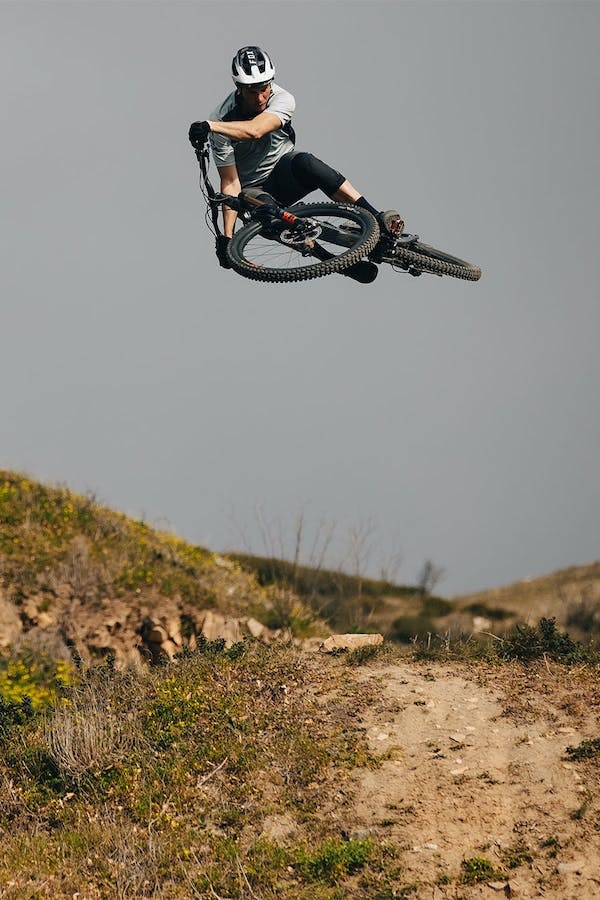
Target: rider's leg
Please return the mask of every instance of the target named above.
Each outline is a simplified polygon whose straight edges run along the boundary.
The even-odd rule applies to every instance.
[[[330,198],[336,202],[357,204],[357,202],[361,197],[360,192],[346,179],[340,186],[338,189]]]
[[[279,161],[261,188],[271,194],[283,205],[290,205],[298,201],[314,190],[320,189],[330,198],[339,202],[355,203],[361,196],[349,183],[342,174],[333,169],[311,154],[294,152],[286,155]],[[378,268],[371,260],[361,260],[340,273],[345,276],[364,284],[370,283],[377,277]],[[374,215],[378,215],[377,211],[370,208]]]
[[[370,212],[377,220],[383,233],[389,234],[393,236],[397,236],[401,234],[404,227],[404,223],[396,210],[389,210],[381,212],[375,209],[363,195],[346,179],[331,198],[337,202],[352,203]]]
[[[381,212],[371,205],[343,175],[310,153],[293,151],[279,160],[263,186],[265,190],[272,194],[282,203],[286,205],[296,202],[314,190],[319,189],[336,202],[354,204],[372,213],[378,221],[382,232],[393,235],[401,234],[404,224],[396,210]]]
[[[337,202],[350,202],[370,212],[374,215],[378,222],[382,233],[386,233],[394,236],[399,236],[402,232],[404,227],[404,223],[396,210],[389,210],[381,212],[375,209],[363,195],[347,180],[346,180],[331,198]]]
[[[308,194],[320,188],[330,198],[346,180],[343,175],[309,153],[293,151],[280,159],[264,183],[263,188],[275,197],[284,205],[290,205],[302,199]]]

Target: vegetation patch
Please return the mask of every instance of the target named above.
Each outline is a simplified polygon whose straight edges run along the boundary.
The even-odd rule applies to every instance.
[[[569,758],[574,760],[591,759],[600,756],[600,738],[583,740],[578,746],[568,746],[566,749],[566,754]]]
[[[152,586],[172,597],[176,592],[189,601],[202,601],[199,576],[212,563],[213,555],[203,548],[193,546],[174,536],[156,531],[146,524],[101,506],[93,496],[80,496],[65,488],[46,486],[18,473],[0,470],[0,553],[4,580],[16,601],[41,589],[54,590],[59,583],[69,582],[82,599],[95,599],[109,591],[114,595]]]
[[[529,864],[533,862],[533,856],[528,846],[524,842],[520,841],[514,845],[505,849],[501,855],[502,862],[509,869],[517,868],[524,864]]]
[[[505,876],[503,872],[495,868],[493,864],[485,857],[474,857],[465,859],[461,863],[461,870],[460,882],[464,884],[474,884],[486,881],[495,880],[503,880]]]
[[[502,621],[511,616],[511,613],[507,610],[496,607],[488,607],[486,604],[475,602],[464,607],[465,611],[470,613],[474,616],[479,616],[496,621]]]
[[[359,873],[367,880],[380,871],[385,853],[374,840],[346,841],[320,808],[323,793],[342,786],[357,765],[375,765],[360,727],[347,724],[357,701],[351,690],[338,697],[335,717],[313,698],[311,658],[289,647],[240,644],[227,649],[222,641],[200,643],[198,651],[183,654],[173,662],[140,671],[122,671],[109,664],[79,671],[70,684],[63,683],[49,703],[34,705],[30,698],[0,700],[0,736],[3,752],[0,768],[0,831],[3,843],[0,882],[14,881],[26,895],[34,895],[43,882],[54,896],[70,896],[90,884],[102,895],[118,884],[123,896],[144,896],[160,890],[165,896],[186,897],[196,892],[241,897],[240,886],[270,896],[310,897],[315,884],[326,898]],[[283,848],[260,836],[264,820],[275,811],[283,811],[296,823],[297,837]],[[344,679],[344,666],[330,676]]]
[[[64,687],[72,683],[75,676],[75,667],[65,659],[54,660],[43,655],[37,655],[27,648],[19,652],[0,659],[0,711],[3,703],[5,709],[17,709],[25,704],[37,711],[55,702]]]
[[[517,625],[502,637],[444,633],[446,634],[431,633],[424,637],[414,636],[413,642],[415,659],[473,661],[478,659],[493,663],[514,662],[531,663],[541,660],[550,660],[567,665],[586,664],[597,665],[600,661],[600,651],[592,646],[585,646],[571,638],[568,634],[558,630],[555,619],[542,618],[536,626],[521,624]]]
[[[431,618],[425,615],[405,615],[395,619],[390,630],[390,638],[398,643],[405,644],[423,642],[427,642],[429,636],[433,636],[436,632],[436,628]]]
[[[359,666],[363,665],[377,657],[385,654],[386,650],[383,644],[378,645],[367,645],[348,651],[345,656],[345,662],[350,666]]]
[[[560,662],[571,663],[591,661],[595,654],[574,640],[566,633],[560,632],[557,628],[555,619],[541,618],[536,626],[518,625],[503,639],[498,643],[497,652],[499,657],[527,662],[547,657]]]
[[[338,883],[344,876],[353,874],[364,867],[374,855],[375,843],[371,840],[352,840],[344,841],[340,839],[332,838],[326,840],[316,847],[305,845],[296,850],[294,866],[305,881],[322,881],[332,884]]]

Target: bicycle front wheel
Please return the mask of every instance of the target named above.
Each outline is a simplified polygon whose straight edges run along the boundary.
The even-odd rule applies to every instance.
[[[252,222],[241,229],[229,243],[228,254],[233,269],[241,275],[250,279],[277,283],[307,280],[342,271],[356,263],[373,250],[379,238],[379,229],[375,218],[368,212],[358,207],[333,203],[295,204],[290,210],[301,220],[300,227],[276,221],[270,224]]]

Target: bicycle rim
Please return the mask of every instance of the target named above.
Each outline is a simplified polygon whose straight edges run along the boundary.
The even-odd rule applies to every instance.
[[[251,279],[277,283],[307,280],[342,271],[356,263],[374,248],[379,238],[379,228],[372,214],[357,207],[331,203],[297,204],[291,208],[294,214],[304,220],[310,219],[314,224],[310,241],[312,246],[296,239],[293,227],[285,226],[274,229],[254,221],[243,228],[232,238],[228,250],[229,258],[233,269],[243,276]]]

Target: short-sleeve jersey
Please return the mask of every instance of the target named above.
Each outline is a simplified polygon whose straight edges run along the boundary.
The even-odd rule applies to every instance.
[[[290,123],[295,107],[294,96],[273,82],[270,96],[265,110],[278,116],[281,122],[281,127],[256,140],[237,140],[212,132],[209,137],[214,161],[217,167],[221,167],[236,164],[242,188],[262,184],[280,159],[294,150],[294,133]],[[243,114],[237,103],[236,93],[232,92],[209,117],[213,121],[239,121],[248,120],[254,117]]]

